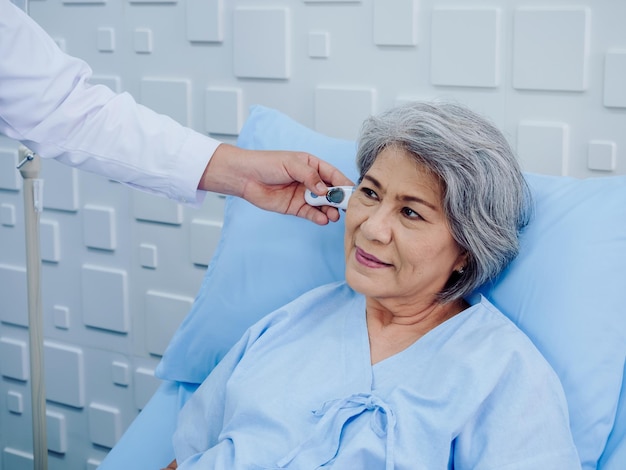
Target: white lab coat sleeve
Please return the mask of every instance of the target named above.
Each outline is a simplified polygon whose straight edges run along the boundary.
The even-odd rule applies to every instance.
[[[139,104],[127,93],[116,94],[105,86],[90,84],[91,70],[85,62],[62,52],[51,38],[30,18],[7,0],[0,0],[0,132],[23,143],[44,158],[51,158],[77,168],[96,173],[146,191],[167,196],[180,202],[194,204],[200,201],[204,193],[197,190],[198,183],[210,159],[220,142],[183,126],[167,116],[159,114]]]

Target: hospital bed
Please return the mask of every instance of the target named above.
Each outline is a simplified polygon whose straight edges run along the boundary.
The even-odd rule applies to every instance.
[[[626,347],[626,175],[584,179],[526,174],[536,204],[532,221],[522,234],[520,255],[498,278],[480,290],[526,332],[552,365],[562,381],[569,404],[572,430],[584,469],[626,470],[626,387],[625,383]],[[164,382],[99,468],[103,470],[117,470],[125,468],[153,470],[165,466],[173,457],[171,441],[178,410],[208,373],[245,330],[259,318],[311,288],[343,277],[343,222],[320,227],[301,219],[261,211],[241,199],[231,198],[227,202],[221,240],[208,269],[192,309],[175,334],[156,372]],[[239,137],[239,145],[246,148],[303,150],[324,158],[354,179],[356,143],[324,136],[301,125],[277,111],[259,106],[253,107]]]

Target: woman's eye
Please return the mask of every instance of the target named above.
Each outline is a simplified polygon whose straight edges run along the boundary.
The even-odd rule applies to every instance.
[[[420,214],[410,208],[406,207],[405,206],[402,210],[402,213],[409,218],[414,219],[419,219],[421,218]]]
[[[372,189],[365,187],[363,188],[361,188],[361,192],[367,197],[371,199],[378,199],[378,195]]]

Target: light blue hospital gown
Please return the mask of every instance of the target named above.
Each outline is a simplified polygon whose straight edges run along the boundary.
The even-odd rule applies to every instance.
[[[496,469],[568,470],[581,468],[569,430],[567,408],[561,386],[554,372],[525,335],[483,297],[471,307],[430,331],[407,349],[372,366],[365,315],[365,299],[342,282],[315,289],[269,315],[250,328],[202,384],[181,411],[174,446],[180,470],[199,469],[348,469],[467,470]]]

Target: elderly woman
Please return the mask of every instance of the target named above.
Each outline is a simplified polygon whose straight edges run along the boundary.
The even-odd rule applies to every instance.
[[[266,317],[251,328],[208,377],[182,409],[174,443],[179,469],[315,469],[319,467],[342,469],[577,469],[581,467],[569,430],[567,405],[557,376],[527,337],[483,297],[472,294],[481,284],[497,275],[518,252],[518,232],[527,221],[529,198],[523,177],[505,137],[484,119],[457,104],[410,103],[365,121],[357,154],[360,179],[346,211],[345,227],[346,282],[319,287]]]

